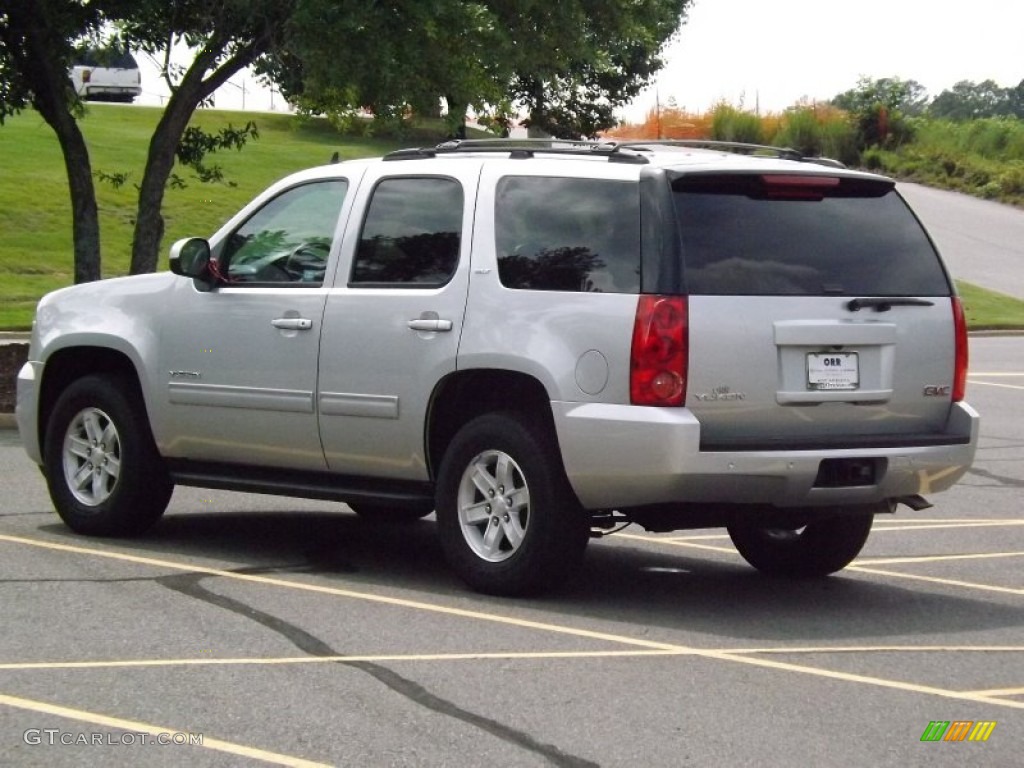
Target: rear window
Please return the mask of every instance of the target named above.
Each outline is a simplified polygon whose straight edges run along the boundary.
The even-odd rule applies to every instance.
[[[496,193],[496,243],[499,277],[504,286],[515,289],[579,292],[639,293],[640,287],[640,195],[637,183],[612,180],[509,176],[499,182]]]
[[[932,245],[918,221],[894,191],[892,182],[828,177],[754,175],[685,175],[671,180],[680,231],[687,292],[699,295],[736,295],[949,296],[950,284]]]

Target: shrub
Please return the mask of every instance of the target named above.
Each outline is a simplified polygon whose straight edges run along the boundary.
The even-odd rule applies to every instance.
[[[729,141],[751,143],[761,143],[765,140],[761,119],[753,113],[740,110],[724,102],[720,102],[713,109],[711,115],[711,138],[722,141]]]

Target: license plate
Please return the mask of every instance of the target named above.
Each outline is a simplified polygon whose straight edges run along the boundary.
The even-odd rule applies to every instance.
[[[856,390],[859,386],[859,362],[857,353],[808,353],[807,358],[807,385],[809,390]]]

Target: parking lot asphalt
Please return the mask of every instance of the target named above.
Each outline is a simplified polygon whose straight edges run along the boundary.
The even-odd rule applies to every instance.
[[[0,765],[290,765],[565,766],[1019,765],[1024,722],[1024,515],[1024,338],[973,339],[969,399],[984,415],[978,462],[959,486],[932,499],[935,508],[879,518],[866,549],[850,568],[828,579],[803,583],[763,577],[744,564],[719,529],[652,535],[635,528],[592,543],[584,569],[563,591],[539,600],[503,600],[471,594],[449,574],[429,520],[406,526],[369,525],[337,504],[179,488],[167,515],[147,537],[133,540],[88,539],[72,535],[53,514],[42,479],[20,449],[14,432],[0,430]],[[940,729],[952,739],[921,741]]]

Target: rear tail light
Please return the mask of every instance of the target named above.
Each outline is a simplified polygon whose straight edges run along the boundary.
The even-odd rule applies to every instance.
[[[830,192],[838,188],[840,184],[839,178],[814,175],[800,175],[766,174],[761,177],[764,187],[765,196],[769,199],[788,200],[803,200],[820,201]]]
[[[638,303],[633,334],[631,356],[630,387],[631,402],[635,405],[668,406],[682,406],[685,400],[688,357],[688,311],[685,297],[653,295],[641,295]]]
[[[955,335],[955,363],[952,393],[952,402],[959,402],[965,399],[966,387],[968,368],[968,338],[966,321],[962,303],[959,297],[953,296],[952,301]]]

